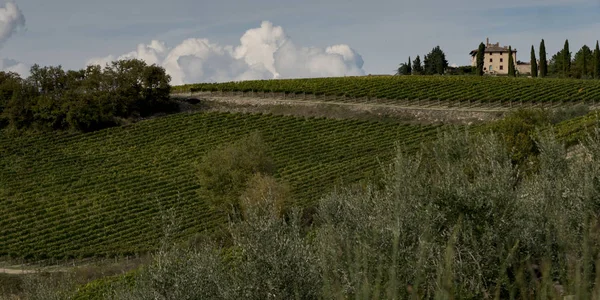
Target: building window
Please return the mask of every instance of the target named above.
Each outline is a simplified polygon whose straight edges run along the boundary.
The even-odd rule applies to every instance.
[[[503,58],[500,58],[500,62],[503,62]]]
[[[490,62],[493,62],[493,60],[494,59],[490,58]]]
[[[488,69],[484,67],[484,71]]]
[[[499,69],[502,70],[503,70],[503,65],[500,65]]]
[[[494,66],[490,65],[489,68],[490,72],[491,71],[494,69],[492,67]]]

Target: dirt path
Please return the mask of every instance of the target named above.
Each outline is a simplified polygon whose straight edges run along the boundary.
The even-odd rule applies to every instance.
[[[320,99],[316,98],[285,98],[279,94],[268,95],[264,97],[238,93],[217,93],[202,92],[190,94],[173,94],[172,98],[185,99],[197,99],[200,103],[193,105],[187,105],[186,110],[197,110],[239,112],[255,112],[288,115],[340,118],[351,118],[374,119],[392,118],[403,121],[412,121],[420,123],[451,123],[468,124],[476,122],[489,121],[502,117],[509,109],[501,107],[449,107],[439,106],[437,102],[425,101],[419,106],[409,106],[407,101],[401,101],[397,104],[374,103],[365,99],[353,99],[353,102],[341,102],[331,98]]]
[[[7,274],[15,275],[28,274],[38,273],[41,271],[35,270],[30,270],[18,269],[4,268],[0,268],[0,273]]]

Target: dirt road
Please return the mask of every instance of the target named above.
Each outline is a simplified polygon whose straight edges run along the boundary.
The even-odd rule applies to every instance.
[[[331,98],[294,98],[286,97],[276,93],[265,96],[251,96],[247,93],[217,93],[202,92],[190,94],[173,94],[172,98],[183,99],[197,99],[199,103],[187,106],[191,110],[199,109],[209,111],[218,111],[237,112],[266,113],[312,117],[379,119],[384,118],[392,118],[404,121],[414,121],[420,123],[454,123],[467,124],[475,122],[488,121],[501,117],[509,109],[501,107],[449,107],[441,105],[434,101],[423,102],[421,106],[412,105],[407,101],[398,101],[398,104],[377,103],[376,101],[368,101],[344,102]]]

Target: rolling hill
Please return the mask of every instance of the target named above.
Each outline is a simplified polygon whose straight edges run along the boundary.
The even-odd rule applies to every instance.
[[[277,169],[275,176],[291,184],[293,194],[299,205],[308,205],[337,184],[355,182],[378,170],[379,161],[385,161],[393,155],[396,141],[409,150],[435,135],[441,125],[410,125],[402,123],[291,117],[259,114],[201,113],[183,113],[142,121],[129,126],[112,128],[90,133],[56,133],[36,134],[13,137],[2,131],[0,138],[0,241],[0,256],[33,260],[126,255],[154,250],[162,234],[161,218],[167,209],[174,209],[180,226],[179,237],[185,238],[203,230],[209,230],[224,221],[223,216],[211,211],[198,191],[194,165],[205,152],[221,144],[235,140],[253,131],[260,131],[271,149]]]

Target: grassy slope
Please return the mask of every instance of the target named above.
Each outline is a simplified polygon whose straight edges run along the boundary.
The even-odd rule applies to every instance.
[[[537,78],[481,77],[471,76],[365,76],[363,77],[350,77],[248,81],[211,84],[193,84],[174,87],[174,92],[186,93],[192,91],[240,91],[271,92],[291,94],[312,94],[337,96],[336,101],[346,101],[350,102],[361,101],[392,104],[398,100],[415,100],[419,99],[455,102],[471,102],[475,101],[493,105],[508,105],[507,102],[551,102],[555,104],[566,103],[579,103],[594,104],[600,101],[600,80],[577,80],[573,79]]]
[[[352,182],[377,169],[377,160],[391,157],[395,141],[401,141],[412,147],[435,134],[437,127],[408,125],[388,122],[374,122],[351,120],[312,119],[265,115],[250,115],[219,113],[186,113],[140,122],[128,127],[113,128],[87,134],[54,133],[16,138],[0,134],[0,256],[24,257],[32,259],[128,254],[154,249],[161,234],[161,211],[173,207],[180,219],[182,238],[222,222],[222,217],[211,212],[199,194],[194,173],[194,163],[208,150],[222,143],[232,141],[254,130],[260,130],[270,146],[278,168],[276,176],[291,183],[296,198],[302,203],[315,199],[342,179],[346,182]]]

